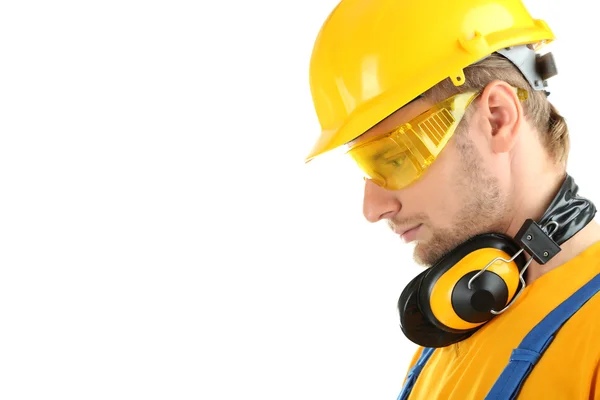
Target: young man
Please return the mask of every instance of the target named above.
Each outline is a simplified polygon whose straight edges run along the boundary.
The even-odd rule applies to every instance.
[[[427,269],[407,285],[399,301],[402,330],[409,339],[422,346],[414,358],[399,398],[424,399],[469,399],[500,398],[549,399],[600,398],[600,295],[594,296],[600,289],[600,227],[593,221],[595,205],[577,194],[577,184],[565,173],[569,144],[566,122],[548,100],[548,81],[555,73],[553,57],[540,51],[555,38],[546,23],[532,18],[520,0],[394,0],[343,0],[326,20],[316,40],[310,66],[310,85],[322,132],[307,160],[342,146],[365,172],[364,217],[371,222],[386,220],[393,232],[415,245],[414,258]]]

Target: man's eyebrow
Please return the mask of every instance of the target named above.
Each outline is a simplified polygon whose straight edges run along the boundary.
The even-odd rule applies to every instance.
[[[399,155],[404,154],[404,151],[398,151],[398,149],[390,148],[386,148],[388,149],[382,150],[373,155],[372,158],[374,160],[378,160],[383,158],[384,160],[388,160],[392,158],[398,157]]]

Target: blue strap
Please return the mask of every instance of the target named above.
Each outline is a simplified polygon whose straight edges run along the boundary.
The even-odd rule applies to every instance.
[[[553,340],[555,334],[569,318],[573,315],[590,299],[600,290],[600,274],[598,274],[544,318],[539,324],[535,326],[512,353],[508,364],[488,394],[485,400],[503,399],[516,399],[522,385],[541,356]]]
[[[405,384],[402,390],[397,399],[398,400],[407,400],[410,393],[417,379],[428,360],[434,352],[435,348],[424,348],[416,364],[412,367],[407,376]]]

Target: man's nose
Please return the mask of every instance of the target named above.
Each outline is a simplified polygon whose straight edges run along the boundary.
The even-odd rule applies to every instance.
[[[366,180],[365,187],[363,205],[363,213],[366,219],[370,222],[377,222],[383,219],[393,219],[402,207],[400,201],[394,196],[394,192],[385,189],[379,186],[370,180]]]

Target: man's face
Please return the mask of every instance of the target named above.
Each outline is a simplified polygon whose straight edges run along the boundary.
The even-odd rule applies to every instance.
[[[482,119],[477,120],[477,108],[463,121],[446,147],[425,173],[415,182],[402,190],[392,191],[381,188],[371,181],[365,183],[363,215],[371,222],[386,220],[393,231],[401,236],[404,240],[415,244],[414,257],[416,262],[425,266],[431,266],[445,254],[466,240],[478,234],[488,232],[504,232],[510,212],[507,199],[508,195],[507,185],[503,185],[495,172],[497,165],[490,159],[486,138],[486,126]],[[403,108],[366,133],[365,136],[375,136],[387,132],[408,121],[429,108],[431,104],[421,100]],[[470,106],[476,108],[476,101]]]

